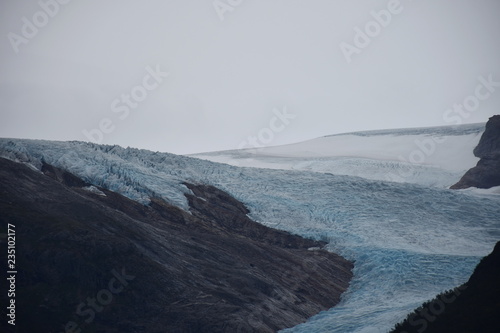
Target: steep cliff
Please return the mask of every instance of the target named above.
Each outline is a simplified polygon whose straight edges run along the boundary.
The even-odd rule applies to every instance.
[[[485,188],[489,188],[500,185],[500,115],[495,115],[489,119],[486,125],[485,130],[478,144],[474,150],[474,155],[480,159],[475,167],[467,171],[460,181],[449,188],[454,189],[462,189],[472,187]]]

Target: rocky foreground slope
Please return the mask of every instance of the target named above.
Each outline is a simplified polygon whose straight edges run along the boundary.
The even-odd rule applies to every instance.
[[[463,189],[471,187],[484,188],[489,188],[500,185],[500,115],[495,115],[489,119],[486,125],[485,130],[478,144],[473,151],[475,156],[480,158],[476,166],[467,171],[460,181],[453,185],[450,189]]]
[[[271,332],[303,322],[309,317],[338,303],[352,276],[352,263],[333,253],[319,249],[325,244],[268,228],[249,219],[245,206],[217,188],[201,184],[185,184],[192,192],[186,195],[191,210],[187,212],[153,197],[146,206],[108,190],[91,186],[76,176],[47,164],[43,165],[42,172],[6,159],[0,159],[0,196],[1,248],[7,248],[7,225],[13,225],[16,233],[16,327],[2,320],[1,332],[175,332]],[[2,305],[2,317],[6,318],[8,310]],[[7,304],[6,293],[2,293],[2,304]]]

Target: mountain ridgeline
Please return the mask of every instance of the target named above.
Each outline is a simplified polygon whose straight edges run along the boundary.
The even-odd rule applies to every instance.
[[[40,171],[26,165],[0,158],[0,214],[2,248],[7,248],[7,226],[14,226],[16,234],[16,264],[18,271],[15,283],[16,327],[2,320],[1,332],[272,332],[299,324],[320,311],[329,309],[338,303],[352,276],[353,264],[338,255],[321,249],[326,243],[307,239],[263,226],[247,217],[248,209],[226,193],[212,186],[202,184],[184,183],[190,190],[186,195],[190,207],[189,212],[169,204],[158,197],[151,197],[147,206],[101,187],[93,186],[66,171],[44,163]],[[11,311],[2,305],[1,315],[4,319]],[[2,292],[2,304],[8,304],[7,294]]]

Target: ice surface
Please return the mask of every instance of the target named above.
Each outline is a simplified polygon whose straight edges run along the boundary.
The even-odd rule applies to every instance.
[[[430,186],[448,187],[458,181],[465,171],[476,165],[478,160],[472,152],[484,130],[484,124],[469,124],[458,126],[373,131],[350,133],[324,137],[294,144],[280,146],[196,154],[191,156],[208,160],[240,166],[280,169],[302,170],[343,175],[359,176],[369,179],[413,183]]]
[[[72,172],[90,183],[116,191],[147,205],[151,196],[158,196],[184,209],[188,209],[184,193],[189,191],[181,182],[207,183],[219,187],[247,205],[251,217],[262,224],[292,232],[303,236],[327,240],[329,249],[355,261],[354,278],[341,303],[336,307],[315,316],[305,323],[284,332],[386,332],[418,305],[442,291],[457,286],[466,281],[481,258],[489,253],[500,238],[500,196],[493,190],[484,192],[473,190],[453,191],[440,186],[425,186],[417,184],[393,182],[304,170],[287,170],[238,167],[188,157],[142,150],[77,142],[56,142],[32,140],[0,139],[0,156],[26,163],[38,168],[45,162]],[[451,147],[453,142],[460,144],[479,137],[480,130],[473,133],[455,134],[457,141],[447,140],[448,148],[460,151],[471,147]],[[443,172],[425,173],[431,169],[422,168],[422,177],[426,177],[428,183],[437,183]],[[357,173],[361,175],[371,172],[371,162],[359,163]],[[367,156],[352,156],[351,159],[375,161]],[[390,142],[386,135],[379,134],[370,138],[380,137]],[[392,139],[402,141],[401,136],[391,135]],[[428,133],[423,133],[421,139],[427,137]]]

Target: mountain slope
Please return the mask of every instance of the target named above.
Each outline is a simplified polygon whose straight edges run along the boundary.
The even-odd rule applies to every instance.
[[[335,254],[319,249],[326,244],[271,229],[250,220],[244,205],[212,186],[187,184],[194,194],[188,194],[190,213],[168,204],[159,198],[151,198],[150,204],[145,206],[106,189],[93,187],[65,171],[44,163],[41,173],[21,164],[0,158],[0,202],[2,234],[7,234],[7,224],[15,225],[17,244],[16,252],[17,260],[16,298],[17,312],[16,332],[56,332],[80,329],[84,332],[224,332],[271,332],[303,322],[309,317],[338,303],[351,278],[351,263]],[[13,332],[12,327],[2,320],[3,332]],[[2,248],[7,248],[6,239],[2,237]],[[6,319],[6,308],[2,306],[2,316]]]

